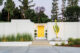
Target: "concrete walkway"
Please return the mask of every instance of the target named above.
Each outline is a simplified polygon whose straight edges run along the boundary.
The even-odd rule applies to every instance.
[[[60,47],[52,46],[54,47],[48,46],[32,46],[28,47],[0,47],[0,53],[80,53],[80,48],[68,47]]]

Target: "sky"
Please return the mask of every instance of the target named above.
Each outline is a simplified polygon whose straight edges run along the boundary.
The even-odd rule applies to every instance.
[[[52,6],[52,0],[34,0],[32,1],[34,2],[29,5],[36,3],[35,4],[35,5],[33,9],[34,9],[34,11],[37,6],[40,7],[45,7],[45,14],[48,15],[49,18],[51,18],[51,14]],[[59,5],[58,3],[59,8],[58,12],[61,13],[61,7],[62,3],[60,2],[63,0],[60,0],[58,1]],[[21,3],[17,0],[13,0],[15,3],[17,8],[20,4],[21,6]],[[4,6],[4,2],[2,6],[0,6],[0,12]],[[3,1],[5,2],[6,0]]]

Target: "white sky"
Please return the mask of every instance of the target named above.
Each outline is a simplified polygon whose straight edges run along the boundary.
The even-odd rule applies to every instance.
[[[52,5],[52,0],[33,0],[33,4],[34,2],[35,4],[34,10],[37,6],[41,6],[45,7],[45,14],[49,16],[49,19],[51,17],[51,13]],[[59,13],[61,13],[61,7],[62,3],[61,2],[62,0],[57,1],[59,2],[59,6],[58,4],[59,8]],[[22,4],[17,0],[14,0],[17,7],[18,6]],[[4,6],[4,3],[1,7],[0,5],[0,9],[1,11]],[[6,0],[3,1],[5,2]]]

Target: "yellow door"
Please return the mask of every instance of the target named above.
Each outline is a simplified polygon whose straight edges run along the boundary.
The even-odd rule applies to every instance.
[[[38,37],[44,37],[44,26],[38,26]]]

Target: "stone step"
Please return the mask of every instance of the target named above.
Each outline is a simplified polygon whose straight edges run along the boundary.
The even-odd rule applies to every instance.
[[[32,43],[33,46],[50,46],[49,42],[46,40],[34,40]]]

